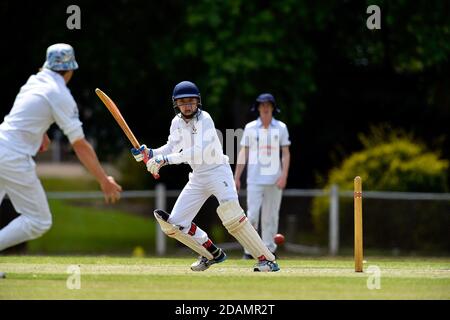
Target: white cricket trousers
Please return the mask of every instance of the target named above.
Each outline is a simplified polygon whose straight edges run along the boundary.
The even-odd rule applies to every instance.
[[[181,227],[183,232],[188,233],[191,227],[191,223],[207,199],[213,194],[220,203],[232,200],[237,200],[238,197],[231,169],[228,164],[223,164],[203,172],[191,172],[189,175],[189,180],[180,194],[171,212],[168,222]],[[199,244],[203,244],[208,240],[208,236],[206,232],[197,226],[195,232],[192,236]]]
[[[257,231],[259,228],[260,216],[261,218],[261,238],[270,251],[274,253],[277,250],[277,246],[274,241],[274,237],[278,232],[279,216],[279,212],[282,196],[282,190],[275,185],[270,185],[248,184],[247,187],[247,215],[250,222]],[[250,254],[246,250],[245,254]]]
[[[10,199],[16,212],[21,214],[6,226],[0,230],[0,251],[20,243],[37,238],[49,230],[52,224],[52,219],[45,192],[37,175],[35,169],[35,164],[31,156],[16,153],[0,145],[0,201],[1,203],[6,193]]]

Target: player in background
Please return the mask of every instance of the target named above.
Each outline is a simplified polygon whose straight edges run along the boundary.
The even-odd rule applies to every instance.
[[[217,212],[224,226],[258,261],[254,267],[254,271],[278,271],[279,269],[274,256],[263,243],[256,231],[249,222],[239,203],[238,198],[228,157],[223,154],[223,149],[217,134],[214,123],[210,115],[202,109],[200,91],[194,83],[187,81],[182,81],[175,86],[172,97],[173,105],[176,114],[171,123],[170,132],[167,143],[158,149],[148,149],[144,144],[138,149],[133,148],[132,152],[137,161],[143,161],[145,153],[150,159],[146,164],[149,172],[156,175],[163,166],[187,163],[192,167],[188,182],[180,194],[170,214],[162,210],[155,210],[154,214],[164,233],[183,243],[200,255],[199,259],[190,266],[193,271],[204,271],[214,264],[222,262],[227,258],[225,252],[216,246],[208,236],[206,232],[192,222],[202,206],[211,195],[215,196],[219,203]]]
[[[78,158],[88,170],[97,180],[104,194],[105,201],[115,203],[120,197],[121,187],[109,176],[104,171],[91,144],[85,138],[76,103],[67,86],[74,72],[78,68],[73,49],[69,44],[53,44],[47,49],[45,62],[42,69],[36,74],[31,76],[21,88],[8,115],[4,119],[0,126],[0,202],[7,193],[19,216],[0,230],[0,251],[25,241],[31,240],[39,237],[49,230],[52,224],[52,218],[45,192],[36,173],[33,157],[39,151],[45,151],[48,147],[50,141],[46,133],[49,127],[55,122],[62,130],[70,142]]]
[[[290,161],[290,153],[289,148],[290,144],[289,135],[286,124],[274,118],[273,113],[280,113],[279,109],[272,94],[264,93],[258,96],[250,111],[259,113],[258,119],[248,123],[245,127],[235,171],[235,184],[238,191],[241,185],[240,178],[248,159],[247,180],[247,215],[254,228],[258,230],[261,216],[261,236],[264,243],[274,255],[277,247],[273,237],[278,233],[279,213],[282,195],[282,191],[286,186]],[[249,251],[245,250],[244,259],[251,259],[252,257]],[[280,147],[281,149],[281,164],[280,161]]]

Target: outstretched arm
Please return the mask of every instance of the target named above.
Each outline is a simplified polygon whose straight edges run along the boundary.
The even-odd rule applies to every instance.
[[[72,146],[77,156],[80,161],[96,179],[100,185],[105,197],[105,200],[108,204],[109,202],[114,203],[120,198],[120,193],[122,190],[121,186],[115,182],[113,177],[107,175],[102,167],[92,146],[86,139],[82,138],[77,140],[72,143]]]

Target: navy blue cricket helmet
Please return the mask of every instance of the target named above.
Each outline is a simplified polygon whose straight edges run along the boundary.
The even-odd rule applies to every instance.
[[[201,97],[200,92],[197,86],[193,83],[189,81],[183,81],[179,83],[174,87],[172,98],[173,102],[177,99],[192,97],[197,97],[200,101]]]
[[[199,110],[202,106],[201,101],[201,96],[200,92],[198,88],[193,82],[187,81],[183,81],[179,83],[174,87],[174,88],[172,96],[173,107],[176,113],[181,116],[181,113],[176,103],[177,98],[178,99],[185,98],[193,98],[193,97],[198,99],[197,107]],[[198,113],[198,109],[197,112],[190,116],[189,118]]]
[[[253,112],[257,112],[259,104],[263,102],[271,102],[274,107],[274,112],[278,113],[282,112],[281,111],[279,107],[276,103],[275,99],[273,95],[269,93],[261,93],[256,99],[250,110]]]

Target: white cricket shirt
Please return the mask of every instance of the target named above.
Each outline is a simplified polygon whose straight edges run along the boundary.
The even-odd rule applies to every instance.
[[[177,115],[173,118],[170,128],[170,133],[167,143],[162,147],[153,150],[154,155],[166,155],[170,164],[188,163],[194,172],[202,172],[213,169],[220,165],[228,164],[229,160],[228,156],[224,155],[222,145],[217,134],[214,123],[210,115],[205,111],[201,110],[199,115],[193,118],[187,123]]]
[[[244,131],[241,141],[241,147],[249,147],[249,153],[247,175],[247,184],[257,184],[268,185],[275,184],[277,180],[281,175],[282,170],[281,166],[280,155],[281,147],[288,146],[291,144],[287,127],[283,122],[273,118],[267,129],[263,127],[262,121],[259,118],[251,122],[246,125]]]
[[[77,105],[65,83],[64,78],[59,74],[48,69],[44,69],[35,75],[30,76],[25,85],[22,86],[14,102],[13,107],[0,126],[0,145],[4,146],[19,153],[35,156],[42,142],[43,135],[55,121],[68,138],[71,143],[79,139],[84,138],[84,133],[82,128],[82,124],[79,118]]]

